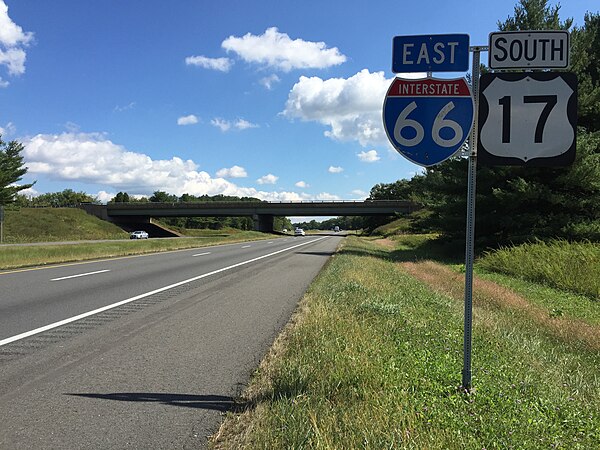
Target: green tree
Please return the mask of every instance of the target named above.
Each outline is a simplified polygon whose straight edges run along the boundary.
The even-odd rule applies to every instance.
[[[91,203],[96,202],[96,199],[84,192],[76,192],[71,189],[66,189],[60,192],[42,194],[36,197],[32,198],[30,202],[32,206],[69,207],[75,206],[81,203]]]
[[[570,239],[589,239],[600,240],[600,153],[600,78],[600,19],[598,14],[587,14],[584,25],[572,31],[572,54],[573,70],[579,76],[579,117],[583,126],[578,129],[576,158],[573,166],[556,168],[492,167],[478,167],[476,209],[476,241],[480,247],[521,242],[536,238],[545,239],[559,237]],[[417,221],[417,228],[438,230],[449,239],[464,239],[466,218],[467,159],[456,158],[427,169],[425,175],[399,182],[394,186],[375,186],[371,195],[385,199],[387,195],[406,197],[406,193],[425,206],[430,213]],[[569,29],[572,25],[572,19],[560,21],[559,6],[550,7],[547,0],[522,0],[514,7],[514,15],[498,25],[499,29],[509,31],[547,29]]]
[[[578,76],[578,124],[591,132],[600,130],[600,14],[586,13],[583,27],[574,27],[571,33],[571,70]]]
[[[149,199],[150,203],[151,202],[174,203],[178,201],[178,200],[177,196],[170,194],[167,193],[163,191],[155,191],[151,197]]]
[[[131,201],[129,196],[127,192],[118,192],[116,195],[110,202],[115,203],[126,203]]]
[[[32,187],[35,183],[16,185],[28,171],[24,166],[22,152],[24,148],[22,144],[14,140],[6,143],[2,140],[0,134],[0,205],[6,205],[14,202],[18,193],[22,190]]]

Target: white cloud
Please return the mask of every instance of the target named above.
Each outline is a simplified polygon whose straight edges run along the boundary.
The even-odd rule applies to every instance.
[[[342,167],[336,166],[331,166],[328,168],[328,172],[331,173],[339,173],[343,172],[344,169]]]
[[[301,188],[307,188],[310,186],[304,181],[297,181],[299,182],[295,183],[295,186]]]
[[[283,114],[289,118],[298,118],[305,121],[315,121],[331,128],[324,133],[330,138],[343,141],[356,140],[363,146],[388,143],[381,119],[383,102],[391,81],[385,77],[383,72],[370,73],[366,68],[348,79],[334,78],[324,80],[318,77],[308,77],[302,76],[289,93]]]
[[[242,167],[235,165],[230,168],[223,168],[217,171],[216,176],[222,178],[244,178],[248,176],[246,170]]]
[[[260,82],[266,89],[270,90],[272,89],[274,84],[279,82],[281,81],[279,77],[275,74],[272,74],[271,76],[265,77],[260,80]]]
[[[129,104],[122,106],[119,105],[115,106],[114,110],[112,111],[117,112],[121,112],[133,109],[135,107],[136,103],[137,102],[130,102]]]
[[[211,125],[220,128],[222,132],[224,132],[228,131],[231,127],[231,123],[223,119],[219,118],[216,118],[211,120]]]
[[[0,77],[0,88],[5,88],[9,86],[11,84],[8,81],[4,80]]]
[[[182,126],[187,125],[197,124],[198,123],[198,119],[195,115],[191,114],[190,115],[179,117],[177,120],[177,124]]]
[[[265,184],[275,184],[279,178],[280,177],[278,177],[270,173],[266,175],[258,179],[257,178],[257,183],[262,185]]]
[[[316,197],[316,201],[317,200],[327,201],[340,200],[340,197],[336,195],[324,192],[323,193],[319,193]]]
[[[357,190],[352,190],[351,193],[353,196],[357,197],[362,200],[363,199],[367,198],[369,195],[370,194],[366,192],[359,189],[355,189]]]
[[[238,119],[234,124],[235,128],[240,129],[238,130],[243,130],[251,128],[257,128],[260,126],[259,125],[249,122],[243,119]]]
[[[244,119],[238,119],[234,122],[229,121],[221,118],[216,118],[211,120],[211,124],[216,127],[222,130],[220,131],[226,132],[233,128],[240,130],[245,130],[251,128],[258,128],[259,125],[250,122]]]
[[[219,58],[210,58],[203,56],[189,56],[191,57],[186,57],[185,61],[186,65],[192,65],[208,69],[215,70],[223,72],[228,72],[233,64],[235,62],[230,59],[225,57]]]
[[[0,65],[4,65],[7,66],[9,75],[22,75],[25,71],[25,66],[26,54],[24,50],[19,48],[10,48],[5,51],[0,49]]]
[[[56,135],[38,135],[24,141],[25,148],[23,153],[25,165],[29,168],[28,174],[32,175],[41,183],[47,180],[67,182],[70,187],[77,182],[100,185],[102,189],[95,195],[102,201],[109,200],[119,191],[124,191],[134,198],[149,197],[156,189],[180,196],[185,193],[198,196],[222,194],[243,197],[253,197],[268,201],[305,201],[315,198],[308,194],[285,191],[264,191],[253,188],[240,187],[222,177],[213,178],[206,172],[198,170],[198,165],[193,161],[174,157],[168,160],[154,160],[145,154],[134,152],[112,142],[102,133],[64,133]],[[278,177],[270,174],[262,178],[269,184],[277,181]],[[337,199],[332,194],[320,193],[316,199]],[[37,191],[31,189],[23,192],[27,195],[38,195]],[[233,166],[229,172],[235,172],[237,166]]]
[[[26,52],[22,49],[33,41],[33,33],[29,32],[24,32],[22,28],[14,23],[10,18],[8,14],[8,8],[4,0],[0,0],[0,48],[0,65],[7,66],[9,75],[22,75],[25,71]],[[0,79],[0,87],[6,87],[9,83]]]
[[[378,155],[376,150],[371,150],[367,152],[363,151],[362,151],[358,154],[358,158],[363,162],[371,163],[380,160],[380,158]]]
[[[0,134],[4,137],[12,135],[16,132],[16,128],[14,124],[11,122],[9,122],[3,127],[0,126]]]
[[[275,26],[266,30],[264,34],[258,36],[248,33],[242,37],[231,36],[222,42],[222,46],[226,51],[236,53],[247,62],[261,64],[288,72],[293,69],[325,68],[341,64],[346,61],[346,56],[340,53],[337,48],[328,48],[324,42],[312,42],[299,39],[292,40],[287,34],[279,32]]]
[[[5,0],[0,0],[0,44],[1,44],[7,47],[12,47],[21,44],[27,44],[31,42],[33,38],[33,33],[29,32],[23,32],[22,28],[13,22],[8,15],[8,8],[4,1]]]

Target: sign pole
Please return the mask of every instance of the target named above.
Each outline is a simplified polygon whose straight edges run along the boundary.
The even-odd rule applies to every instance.
[[[474,242],[475,216],[476,173],[477,163],[478,128],[479,79],[480,75],[480,51],[486,51],[488,47],[474,46],[469,48],[473,52],[472,69],[472,89],[475,105],[474,109],[473,126],[471,132],[469,147],[468,189],[467,196],[466,239],[465,266],[464,324],[464,333],[463,350],[464,358],[462,376],[462,387],[468,391],[471,387],[471,380],[472,376],[471,367],[472,339],[472,304],[473,282]]]

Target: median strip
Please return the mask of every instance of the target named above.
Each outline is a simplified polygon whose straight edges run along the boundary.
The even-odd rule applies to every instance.
[[[299,244],[264,255],[244,261],[219,269],[185,280],[142,294],[75,316],[26,332],[1,340],[0,341],[0,347],[8,344],[70,323],[135,301],[180,286],[235,268],[255,262],[309,244],[317,242],[326,238],[322,237],[320,238]]]

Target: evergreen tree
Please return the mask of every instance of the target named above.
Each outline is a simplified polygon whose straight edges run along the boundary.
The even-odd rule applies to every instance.
[[[14,140],[6,143],[2,140],[0,134],[0,205],[6,205],[12,203],[16,200],[16,195],[22,190],[32,187],[35,183],[16,185],[27,172],[27,168],[23,166],[23,157],[21,154],[24,148],[22,144]]]

